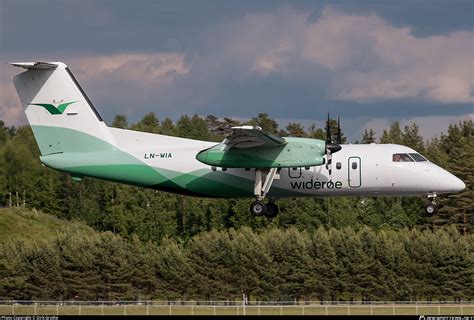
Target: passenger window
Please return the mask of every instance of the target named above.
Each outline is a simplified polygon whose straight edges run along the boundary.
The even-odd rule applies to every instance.
[[[336,169],[340,170],[342,166],[341,162],[337,162],[336,165]]]
[[[397,154],[393,154],[392,158],[393,162],[413,162],[413,159],[407,154],[403,153],[399,153]]]
[[[352,162],[352,166],[351,164],[352,168],[353,169],[357,169],[357,162]]]
[[[417,153],[409,153],[409,155],[417,162],[421,162],[426,161],[428,160],[421,155]]]

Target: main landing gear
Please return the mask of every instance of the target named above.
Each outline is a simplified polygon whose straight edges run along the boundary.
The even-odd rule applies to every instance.
[[[437,213],[438,211],[438,207],[435,201],[437,196],[437,194],[435,193],[429,193],[428,196],[429,203],[426,204],[424,208],[425,214],[428,214],[426,215],[431,216]]]
[[[279,211],[277,206],[274,202],[270,201],[266,204],[263,202],[274,180],[280,178],[279,169],[277,168],[272,168],[268,169],[255,169],[255,180],[254,193],[256,197],[255,201],[251,203],[250,207],[250,211],[253,215],[258,216],[264,215],[268,218],[272,218],[276,217]],[[263,177],[265,179],[262,186]]]
[[[272,218],[276,217],[279,212],[278,206],[274,203],[269,201],[266,205],[263,201],[255,200],[257,201],[252,202],[250,206],[250,211],[253,215],[257,216],[261,216],[263,215],[268,218]]]

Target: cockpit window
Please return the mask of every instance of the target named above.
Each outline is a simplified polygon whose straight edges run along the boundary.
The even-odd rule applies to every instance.
[[[393,162],[413,162],[413,160],[408,154],[404,153],[396,153],[398,154],[393,154],[392,158]]]
[[[428,160],[421,155],[417,153],[409,153],[409,155],[417,162],[421,162],[426,161]]]

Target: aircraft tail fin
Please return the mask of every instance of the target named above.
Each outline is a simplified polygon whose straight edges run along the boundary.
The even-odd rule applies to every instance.
[[[115,144],[113,137],[105,123],[67,66],[61,62],[19,62],[10,64],[27,70],[13,77],[13,81],[37,142],[43,156],[51,154],[77,152],[101,151],[113,148]]]

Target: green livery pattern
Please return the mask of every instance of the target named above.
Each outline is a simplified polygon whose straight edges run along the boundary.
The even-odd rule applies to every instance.
[[[40,103],[33,103],[29,104],[32,105],[39,106],[44,108],[52,115],[63,114],[66,108],[70,105],[77,102],[78,101],[71,101],[73,102],[68,102],[60,104],[56,107],[52,104]]]
[[[94,136],[72,129],[48,126],[31,126],[41,150],[41,144],[49,144],[48,139],[55,139],[59,136],[61,140],[61,144],[64,148],[64,152],[40,156],[42,163],[51,168],[71,174],[75,178],[86,176],[133,185],[181,194],[206,197],[253,197],[254,181],[243,177],[220,171],[212,171],[210,167],[205,169],[203,168],[185,173],[168,169],[153,167],[143,162],[126,152]],[[302,193],[272,186],[270,193],[272,197],[295,196],[305,196]]]

